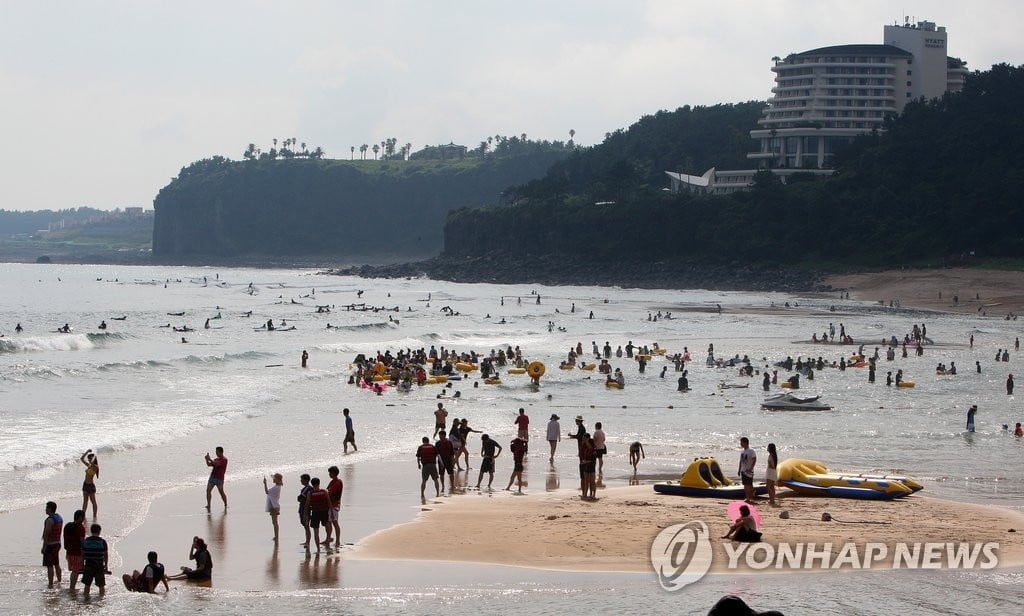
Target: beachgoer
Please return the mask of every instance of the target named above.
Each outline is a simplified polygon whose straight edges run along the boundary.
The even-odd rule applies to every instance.
[[[332,530],[335,540],[335,549],[340,550],[340,510],[344,487],[343,481],[339,478],[339,469],[336,465],[328,468],[328,473],[331,479],[326,490],[330,499],[330,508],[328,514],[328,524],[326,528],[327,538],[323,545],[330,549]]]
[[[602,428],[602,423],[598,421],[595,425],[595,430],[592,436],[594,449],[594,456],[597,460],[598,466],[597,472],[603,474],[603,456],[607,453],[606,440],[606,436]]]
[[[478,478],[477,489],[480,489],[480,487],[484,473],[489,473],[489,478],[488,489],[490,490],[492,486],[495,469],[495,459],[500,455],[502,448],[495,440],[490,438],[488,434],[482,434],[481,456],[482,460]]]
[[[208,452],[205,455],[205,459],[206,465],[212,469],[208,481],[206,492],[206,499],[207,501],[206,510],[210,512],[212,491],[216,487],[223,501],[225,510],[228,508],[226,495],[224,491],[224,481],[228,460],[223,454],[225,450],[220,446],[215,447],[216,458],[211,458]]]
[[[1024,436],[1024,428],[1022,428],[1022,424],[1018,421],[1015,426],[1014,435],[1015,436],[1020,437]]]
[[[1006,383],[1006,390],[1008,395],[1012,395],[1014,388],[1014,380],[1012,372],[1008,377]]]
[[[517,436],[527,442],[529,437],[528,433],[529,418],[525,413],[525,409],[520,407],[518,416],[515,418],[514,423],[518,429]]]
[[[553,464],[553,458],[556,451],[557,445],[561,438],[559,419],[561,418],[556,414],[552,414],[547,426],[547,434],[546,436],[550,446],[549,464]]]
[[[86,513],[82,510],[76,510],[72,522],[63,526],[63,538],[70,581],[69,590],[75,591],[78,578],[83,568],[82,541],[86,535],[86,531],[84,523]]]
[[[437,454],[438,472],[441,489],[443,492],[444,488],[445,474],[449,479],[449,490],[453,491],[455,487],[455,476],[454,478],[455,464],[454,458],[455,452],[455,448],[453,443],[447,436],[446,431],[442,429],[438,433],[439,439],[434,445]]]
[[[741,515],[729,529],[722,539],[732,539],[743,542],[757,542],[761,540],[762,533],[758,532],[756,522],[750,514],[749,506],[743,505],[738,509]]]
[[[424,436],[421,444],[416,451],[417,466],[421,471],[421,499],[425,499],[425,488],[428,479],[432,479],[435,487],[436,496],[440,496],[440,491],[438,475],[436,463],[437,455],[437,450],[428,437]]]
[[[57,504],[50,500],[45,507],[46,518],[44,522],[41,553],[43,557],[43,566],[47,567],[48,588],[53,588],[55,580],[59,586],[62,578],[59,555],[63,526],[63,519],[57,512]]]
[[[634,479],[637,475],[637,467],[640,460],[645,457],[645,453],[642,444],[638,441],[631,443],[629,450],[629,457],[630,455],[629,463],[634,469]]]
[[[326,490],[320,487],[321,483],[319,477],[313,477],[310,481],[311,489],[306,500],[309,514],[309,523],[313,533],[314,544],[317,546],[317,553],[321,552],[320,533],[320,526],[325,527],[325,532],[329,532],[329,521],[330,497]]]
[[[446,421],[449,413],[444,407],[443,403],[439,402],[437,404],[437,410],[434,411],[435,419],[435,427],[433,436],[436,438],[439,432],[444,430],[446,426]]]
[[[88,597],[93,581],[97,585],[101,596],[105,594],[105,575],[110,573],[108,566],[108,558],[109,552],[107,542],[100,536],[101,526],[94,522],[90,528],[90,535],[82,540],[83,570],[82,582],[84,587],[84,594]]]
[[[280,495],[283,484],[283,477],[281,473],[274,473],[272,477],[273,481],[273,485],[268,487],[267,479],[264,475],[263,483],[266,496],[265,511],[270,515],[274,532],[273,540],[276,544],[279,540],[279,528],[278,517],[280,513]]]
[[[349,409],[345,407],[342,412],[345,419],[345,429],[346,433],[343,441],[344,453],[347,453],[349,444],[351,444],[354,451],[358,451],[358,450],[355,440],[355,436],[353,424]]]
[[[466,465],[466,470],[470,470],[468,459],[469,459],[468,442],[468,437],[470,433],[480,433],[481,431],[473,429],[468,425],[468,418],[462,418],[459,429],[460,438],[462,445],[461,450],[464,456]]]
[[[93,519],[97,517],[96,487],[95,482],[95,478],[99,477],[100,468],[97,456],[89,448],[80,458],[81,462],[85,465],[85,476],[82,487],[83,499],[82,510],[87,512],[87,506],[91,501],[93,513]]]
[[[581,500],[596,500],[595,459],[595,453],[594,442],[590,434],[584,434],[580,440],[579,455],[581,483]]]
[[[770,390],[771,376],[766,370],[763,375],[763,379],[762,384],[763,391],[767,392]]]
[[[777,469],[778,460],[776,446],[774,443],[769,443],[767,447],[768,455],[766,475],[765,476],[769,499],[769,504],[773,506],[776,505],[775,497],[776,489],[776,483],[778,478]]]
[[[193,580],[207,580],[211,579],[213,566],[212,559],[206,543],[202,538],[195,536],[191,545],[188,559],[195,561],[195,568],[184,566],[181,567],[181,573],[173,576],[168,576],[167,580],[180,580],[184,579]]]
[[[967,412],[967,417],[966,428],[967,432],[975,432],[975,416],[978,410],[977,405],[972,405]]]
[[[756,463],[756,453],[749,446],[749,439],[743,436],[740,440],[741,451],[738,470],[744,490],[746,502],[752,503],[755,495],[753,485],[754,471]]]
[[[154,551],[150,551],[147,555],[148,562],[142,572],[136,570],[131,574],[125,574],[121,577],[127,590],[135,592],[155,593],[157,586],[162,582],[165,588],[165,592],[169,591],[168,579],[166,575],[164,566],[158,562],[158,554]]]
[[[305,473],[300,476],[300,492],[297,498],[299,504],[298,511],[300,522],[304,529],[305,535],[305,542],[301,545],[308,550],[311,537],[308,502],[308,497],[312,490],[310,483],[310,475]]]
[[[512,485],[513,481],[518,480],[518,493],[522,493],[522,475],[524,468],[524,459],[528,449],[527,441],[520,436],[518,436],[510,442],[510,450],[513,454],[514,468],[510,477],[506,490],[510,490]]]
[[[301,366],[302,368],[306,368],[309,355],[307,351],[303,349],[301,356]]]

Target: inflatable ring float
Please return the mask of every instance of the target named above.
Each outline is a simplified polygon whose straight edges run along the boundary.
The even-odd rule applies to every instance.
[[[915,381],[910,381],[904,380],[897,383],[896,384],[897,387],[902,388],[914,388],[915,386]]]
[[[545,374],[545,365],[538,361],[534,361],[529,364],[526,369],[527,373],[534,379],[538,379]]]
[[[477,369],[477,365],[472,363],[464,362],[460,362],[455,365],[457,370],[464,372],[469,372],[473,371]]]
[[[527,372],[526,368],[510,368],[508,371],[509,374],[523,374]]]

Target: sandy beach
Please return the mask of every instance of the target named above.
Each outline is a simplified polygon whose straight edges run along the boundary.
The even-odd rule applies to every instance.
[[[866,301],[884,302],[887,306],[890,300],[899,301],[904,308],[922,308],[952,312],[1004,316],[1009,313],[1020,314],[1024,309],[1024,272],[967,268],[951,268],[949,269],[899,270],[827,276],[823,282],[837,289],[849,291],[851,298]]]
[[[431,500],[416,521],[378,532],[364,539],[354,554],[355,558],[445,560],[501,564],[550,569],[638,572],[651,571],[650,546],[658,531],[673,524],[703,519],[710,527],[714,553],[712,571],[724,571],[728,559],[721,541],[716,540],[728,530],[727,500],[657,495],[649,484],[600,490],[598,502],[582,502],[572,490],[518,496],[508,492],[476,493],[453,499]],[[891,502],[799,497],[780,489],[779,507],[769,507],[765,498],[758,507],[763,517],[764,541],[772,545],[797,542],[832,543],[836,554],[843,543],[884,543],[891,547],[898,542],[999,542],[999,566],[1024,565],[1024,513],[1000,507],[969,504],[933,498],[920,494]],[[462,542],[457,549],[441,549],[453,536],[488,537],[485,541]],[[827,512],[834,518],[829,522],[821,521],[821,513]],[[778,518],[783,509],[791,514],[789,519]]]

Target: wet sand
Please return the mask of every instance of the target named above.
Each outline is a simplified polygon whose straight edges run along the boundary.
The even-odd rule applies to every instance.
[[[904,309],[911,307],[972,314],[985,313],[991,316],[1004,316],[1009,313],[1020,314],[1024,309],[1024,272],[965,268],[914,270],[896,270],[868,273],[834,275],[826,278],[823,282],[835,288],[849,291],[851,299],[887,303],[891,300],[898,300]],[[959,301],[954,302],[955,295]]]

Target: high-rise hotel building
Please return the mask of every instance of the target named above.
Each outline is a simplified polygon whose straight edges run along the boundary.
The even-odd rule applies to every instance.
[[[947,31],[931,21],[884,26],[884,43],[831,46],[774,58],[775,87],[756,129],[749,134],[760,144],[759,151],[748,153],[748,159],[756,161],[758,169],[771,169],[782,178],[796,171],[817,170],[827,174],[833,153],[857,136],[883,127],[885,117],[900,113],[910,100],[940,98],[945,92],[962,90],[967,71],[963,62],[947,56]],[[718,171],[712,169],[700,177],[669,172],[673,190],[686,189],[709,193],[731,192],[749,187],[756,170]]]
[[[907,102],[921,98],[929,99],[941,97],[946,91],[960,91],[967,72],[962,63],[947,57],[947,31],[931,22],[926,21],[911,25],[884,26],[884,45],[845,45],[825,47],[790,55],[774,64],[775,86],[767,108],[758,123],[760,128],[751,132],[751,137],[761,143],[760,151],[747,154],[762,168],[826,168],[833,153],[856,136],[882,127],[885,118],[902,111]]]

